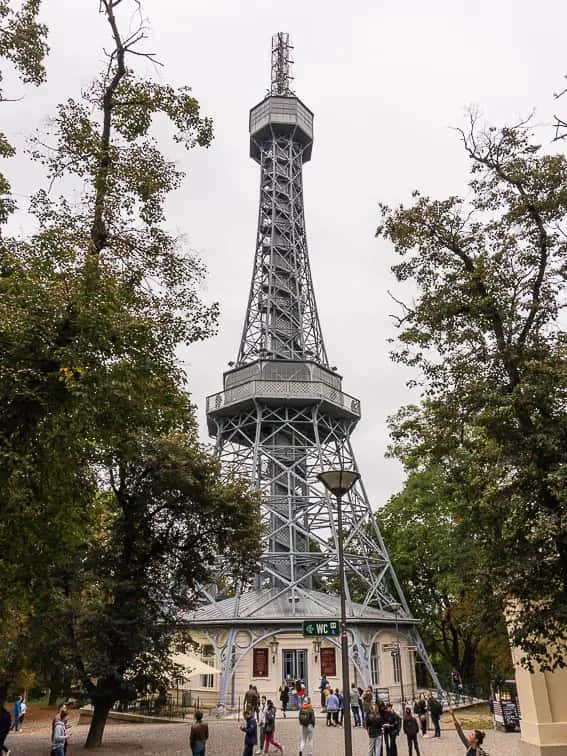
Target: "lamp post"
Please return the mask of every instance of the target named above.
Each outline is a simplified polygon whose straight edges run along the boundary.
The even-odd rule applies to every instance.
[[[396,636],[397,651],[396,652],[398,661],[398,665],[400,682],[400,688],[402,708],[405,696],[404,695],[402,666],[400,641],[398,627],[398,613],[403,606],[397,602],[393,602],[386,607],[384,607],[388,610],[393,612],[395,616]]]
[[[344,732],[345,756],[352,756],[352,741],[350,695],[349,664],[347,627],[346,608],[346,591],[347,587],[344,561],[343,542],[342,497],[349,492],[353,485],[359,480],[360,476],[358,472],[339,469],[321,472],[317,477],[327,490],[336,497],[337,507],[337,533],[340,588],[340,608],[342,675],[343,684],[344,716]]]

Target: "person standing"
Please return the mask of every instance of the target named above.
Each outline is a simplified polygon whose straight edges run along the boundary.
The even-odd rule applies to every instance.
[[[5,744],[5,740],[11,728],[11,714],[5,709],[4,701],[0,701],[0,750],[8,756],[10,756],[11,752]]]
[[[448,710],[451,716],[458,735],[461,741],[466,748],[466,756],[488,756],[482,748],[482,744],[485,737],[485,732],[478,730],[473,730],[467,738],[464,733],[462,728],[455,716],[453,706]]]
[[[344,697],[340,690],[336,688],[336,693],[338,700],[339,707],[338,712],[338,723],[341,727],[343,725],[344,711]]]
[[[299,756],[313,756],[313,743],[315,723],[316,723],[314,710],[311,705],[310,698],[306,696],[299,712],[299,721],[301,729],[301,739],[299,749]]]
[[[397,756],[397,736],[399,735],[401,727],[401,720],[399,716],[394,710],[392,704],[388,704],[383,715],[384,722],[383,726],[383,730],[387,756]]]
[[[55,722],[53,729],[51,747],[52,756],[64,756],[67,742],[70,736],[67,731],[66,724],[66,720],[68,713],[66,710],[62,710]]]
[[[351,708],[353,715],[354,727],[361,727],[360,701],[360,695],[358,690],[354,682],[351,687],[350,698]]]
[[[257,743],[257,721],[255,717],[254,711],[245,710],[244,714],[245,722],[240,728],[245,734],[243,756],[253,756],[254,751],[254,747]]]
[[[194,715],[195,723],[191,726],[190,737],[190,744],[192,751],[192,756],[205,756],[206,752],[206,745],[209,735],[208,725],[202,721],[203,719],[203,713],[197,710]]]
[[[378,712],[376,705],[372,703],[365,717],[364,724],[368,734],[369,742],[368,756],[382,756],[382,745],[383,721]]]
[[[459,670],[453,669],[451,676],[452,683],[456,698],[457,702],[458,703],[461,692],[463,689],[462,677],[458,671]]]
[[[441,737],[440,722],[440,718],[443,711],[443,707],[440,701],[431,694],[428,700],[428,706],[432,721],[434,729],[434,733],[433,737]]]
[[[426,737],[427,731],[427,703],[425,699],[424,694],[420,694],[419,699],[415,703],[414,708],[414,712],[417,716],[420,724],[422,735]]]
[[[325,674],[323,674],[320,683],[319,687],[321,698],[321,707],[324,711],[326,701],[325,690],[329,684]]]
[[[13,721],[11,729],[16,732],[19,732],[20,728],[21,706],[22,698],[21,696],[17,696],[14,702],[13,711]]]
[[[370,709],[373,702],[373,695],[371,687],[368,687],[364,692],[362,696],[362,700],[363,720],[365,721]]]
[[[27,704],[24,697],[22,697],[20,705],[20,713],[19,726],[20,732],[23,728],[23,724],[25,715],[27,711]]]
[[[339,703],[338,698],[335,693],[331,691],[327,698],[326,704],[327,720],[327,726],[336,726],[338,719],[338,711]]]
[[[289,690],[288,685],[284,682],[280,689],[280,700],[282,708],[283,717],[286,718],[286,714],[289,701]]]
[[[275,739],[276,723],[276,709],[272,701],[268,700],[266,709],[264,730],[265,734],[264,745],[264,753],[267,754],[269,750],[270,745],[273,745],[280,750],[283,755],[284,751],[284,746]]]
[[[409,756],[412,756],[413,751],[413,747],[415,747],[416,755],[420,756],[420,752],[418,742],[419,724],[412,712],[410,707],[406,707],[403,720],[403,730],[406,735],[408,744],[408,750]]]

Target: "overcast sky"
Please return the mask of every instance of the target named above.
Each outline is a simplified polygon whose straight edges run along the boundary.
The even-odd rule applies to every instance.
[[[182,352],[204,434],[204,396],[221,389],[221,373],[236,356],[248,294],[256,231],[259,167],[248,158],[248,110],[264,97],[268,84],[271,33],[289,31],[295,44],[295,92],[315,112],[315,139],[312,160],[305,168],[304,177],[308,240],[318,305],[329,357],[343,375],[345,391],[361,398],[363,417],[353,439],[373,507],[382,505],[402,485],[403,473],[397,462],[383,459],[387,444],[386,417],[416,397],[404,386],[410,372],[389,362],[387,339],[396,333],[388,314],[395,310],[386,290],[404,296],[389,270],[395,259],[388,243],[374,239],[379,201],[391,204],[409,200],[414,187],[439,198],[466,191],[467,166],[453,126],[462,125],[466,106],[480,105],[487,121],[497,125],[523,117],[535,108],[542,141],[550,141],[554,94],[567,70],[567,4],[561,0],[475,0],[405,0],[340,0],[143,0],[144,11],[152,23],[149,49],[158,53],[166,68],[151,74],[177,85],[190,85],[206,113],[214,118],[215,138],[212,148],[187,153],[167,140],[167,130],[159,131],[161,147],[188,173],[183,187],[168,204],[168,222],[206,262],[209,274],[203,297],[220,302],[222,314],[219,336]],[[43,16],[50,29],[48,83],[38,90],[12,85],[6,96],[26,95],[21,103],[3,105],[3,128],[20,147],[34,127],[40,127],[60,100],[77,96],[102,65],[101,47],[109,45],[106,28],[97,12],[98,0],[43,0]],[[23,210],[34,183],[34,173],[21,154],[6,167]],[[25,230],[27,220],[21,215],[17,222]]]

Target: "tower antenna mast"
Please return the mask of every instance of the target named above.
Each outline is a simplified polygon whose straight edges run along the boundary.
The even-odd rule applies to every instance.
[[[293,79],[291,72],[293,61],[291,54],[293,47],[288,33],[280,32],[272,36],[271,78],[271,83],[270,94],[274,96],[293,96],[294,93],[291,87],[291,83]]]

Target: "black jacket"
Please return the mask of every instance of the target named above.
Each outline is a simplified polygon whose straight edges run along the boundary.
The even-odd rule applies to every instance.
[[[11,726],[11,715],[2,705],[0,708],[0,742],[2,742],[10,730]]]
[[[381,717],[377,714],[369,713],[367,717],[366,716],[365,726],[368,732],[369,738],[374,738],[379,736],[382,732],[383,725],[384,723]]]
[[[412,717],[403,717],[403,731],[408,737],[412,737],[417,735],[419,731],[419,723],[415,717],[411,716]]]
[[[431,698],[429,701],[429,710],[432,716],[437,717],[441,716],[443,711],[443,707],[441,703],[435,698]]]

